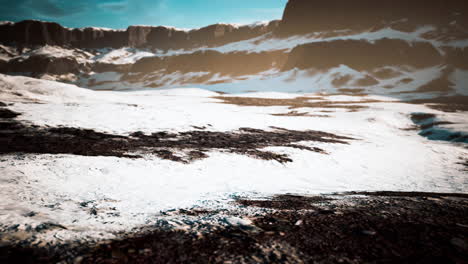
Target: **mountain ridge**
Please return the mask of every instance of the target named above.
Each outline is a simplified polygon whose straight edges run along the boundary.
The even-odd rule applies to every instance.
[[[282,91],[319,91],[349,93],[380,93],[406,97],[409,92],[421,93],[466,94],[468,55],[467,4],[459,0],[436,0],[418,10],[424,4],[419,0],[411,3],[401,0],[377,4],[369,0],[346,1],[334,0],[323,2],[304,0],[290,0],[286,6],[282,20],[277,20],[249,25],[239,25],[220,23],[188,31],[165,26],[130,26],[124,30],[113,30],[98,28],[68,29],[56,23],[29,20],[16,23],[0,23],[0,64],[0,72],[66,82],[93,89],[124,90],[200,85],[208,89],[228,92],[250,86],[261,87],[275,85]]]
[[[119,48],[124,47],[157,48],[162,49],[170,47],[191,48],[203,46],[215,46],[220,44],[252,38],[272,31],[278,27],[280,21],[276,20],[271,21],[266,24],[238,25],[219,23],[188,31],[166,26],[130,26],[126,29],[120,30],[93,27],[77,28],[67,28],[55,22],[50,22],[34,20],[25,20],[15,23],[6,23],[0,24],[0,43],[5,44],[21,46],[48,45],[68,46],[79,48]]]

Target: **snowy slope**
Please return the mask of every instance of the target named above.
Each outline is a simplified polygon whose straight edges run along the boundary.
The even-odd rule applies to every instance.
[[[409,116],[414,112],[436,114],[440,120],[448,120],[457,123],[447,127],[459,131],[468,131],[467,112],[445,113],[430,109],[422,105],[404,104],[387,97],[326,96],[319,94],[287,94],[280,92],[242,94],[237,96],[265,98],[294,98],[298,96],[310,96],[311,100],[344,102],[374,99],[385,102],[364,103],[368,108],[355,112],[332,108],[300,108],[295,110],[308,113],[315,116],[277,116],[271,115],[291,112],[287,106],[241,106],[221,103],[217,93],[195,88],[130,92],[96,92],[70,85],[28,78],[0,75],[0,102],[13,103],[9,108],[23,114],[17,119],[39,125],[80,127],[125,135],[137,131],[148,133],[159,131],[190,131],[195,126],[206,126],[213,131],[230,131],[245,127],[269,130],[271,126],[299,130],[313,129],[356,138],[347,145],[303,142],[308,145],[323,148],[329,155],[283,147],[272,147],[276,152],[288,154],[294,161],[286,164],[261,160],[230,153],[211,151],[208,158],[187,164],[164,160],[148,155],[141,159],[63,155],[8,154],[0,157],[0,226],[3,230],[19,223],[18,231],[46,223],[60,224],[68,229],[54,229],[36,235],[54,241],[81,238],[98,239],[112,236],[118,231],[126,231],[167,221],[177,221],[177,217],[164,216],[160,213],[174,209],[195,207],[228,208],[235,197],[242,196],[258,197],[287,193],[309,194],[364,190],[386,190],[448,192],[468,192],[468,180],[459,159],[468,155],[466,144],[430,140],[419,135],[417,130],[407,130],[414,125]],[[329,117],[323,117],[323,109]],[[92,208],[96,214],[89,213]]]
[[[424,35],[437,29],[431,26],[424,26],[412,32],[404,32],[389,28],[385,28],[375,31],[356,32],[350,31],[322,32],[318,32],[305,35],[294,36],[286,38],[276,38],[270,33],[254,38],[237,42],[230,43],[222,46],[211,48],[200,48],[188,50],[174,50],[150,52],[143,50],[124,48],[114,51],[112,50],[105,56],[127,58],[126,62],[129,63],[133,57],[133,63],[140,58],[150,56],[170,56],[193,53],[197,51],[212,50],[224,53],[235,52],[259,52],[281,50],[288,52],[298,45],[317,42],[329,42],[337,40],[365,40],[371,42],[381,39],[387,38],[404,40],[410,42],[418,41],[431,43],[434,47],[454,47],[461,48],[468,47],[468,40],[452,40],[444,41],[425,38]],[[121,64],[122,60],[116,60],[113,63]],[[106,61],[111,63],[113,61]]]

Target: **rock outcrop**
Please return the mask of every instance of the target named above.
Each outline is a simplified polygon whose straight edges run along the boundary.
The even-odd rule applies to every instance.
[[[129,36],[129,46],[134,47],[143,47],[167,50],[170,49],[182,49],[202,47],[212,47],[256,37],[273,31],[277,29],[279,25],[279,21],[275,20],[266,24],[239,26],[228,24],[216,24],[198,29],[188,31],[180,30],[175,28],[158,26],[160,27],[133,26],[128,28]]]
[[[227,53],[222,53],[215,51],[199,51],[194,53],[165,57],[150,57],[141,59],[132,65],[130,72],[145,74],[163,70],[168,74],[176,72],[184,73],[195,72],[203,72],[218,73],[222,75],[238,76],[254,74],[274,68],[279,68],[283,65],[289,55],[281,51],[277,51],[256,53],[239,52]]]
[[[291,51],[288,60],[283,69],[288,70],[295,68],[304,69],[313,68],[319,70],[326,70],[341,65],[345,65],[358,71],[367,71],[386,66],[409,66],[415,68],[424,68],[444,63],[444,59],[437,49],[427,42],[416,42],[410,43],[403,40],[395,39],[381,39],[373,43],[363,40],[339,40],[328,42],[318,42],[306,44],[298,46]]]
[[[77,60],[71,57],[53,57],[41,55],[33,56],[26,59],[21,58],[17,58],[10,60],[8,64],[4,66],[4,71],[14,73],[22,72],[20,73],[44,74],[48,74],[59,75],[72,73],[74,74],[79,73],[83,71],[88,71],[91,69],[85,64],[79,63]]]
[[[214,46],[247,39],[259,36],[277,29],[279,25],[279,21],[272,21],[267,24],[263,24],[248,26],[236,26],[228,24],[217,24],[202,28],[189,31],[181,30],[169,27],[137,26],[131,26],[124,30],[114,30],[98,28],[88,28],[74,29],[66,28],[56,23],[33,20],[27,20],[16,23],[7,23],[0,25],[0,43],[5,44],[14,45],[20,48],[26,46],[51,45],[76,47],[77,48],[119,48],[127,46],[132,47],[139,47],[159,49],[169,49],[192,48],[203,46]]]
[[[466,48],[447,48],[444,50],[446,54],[446,63],[460,69],[468,70],[468,47],[464,47]]]
[[[329,0],[325,1],[311,0],[289,0],[285,10],[280,28],[276,33],[280,36],[286,36],[291,35],[334,30],[363,30],[377,27],[380,25],[388,25],[394,22],[404,20],[406,27],[413,24],[413,26],[430,24],[445,25],[455,21],[465,28],[468,24],[468,2],[464,0],[435,0],[431,1],[417,0],[408,1],[404,0],[381,1],[369,0]]]
[[[126,31],[112,30],[96,28],[71,29],[63,27],[57,23],[32,20],[27,20],[16,23],[0,25],[0,42],[4,44],[13,44],[19,48],[26,46],[50,45],[65,46],[70,46],[82,48],[96,48],[111,47],[116,48],[126,45]]]

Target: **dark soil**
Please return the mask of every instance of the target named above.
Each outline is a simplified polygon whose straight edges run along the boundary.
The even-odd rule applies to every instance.
[[[318,115],[310,114],[307,112],[289,111],[291,112],[285,113],[272,114],[270,115],[277,116],[281,116],[298,117],[331,117],[328,115]]]
[[[279,195],[269,199],[261,200],[257,200],[239,199],[237,202],[242,205],[247,206],[253,206],[263,208],[268,208],[284,210],[293,210],[312,209],[316,208],[316,204],[326,202],[334,199],[328,197],[322,196],[314,196],[308,197],[293,195]]]
[[[300,97],[289,99],[258,98],[248,97],[237,97],[219,96],[213,98],[221,100],[227,104],[232,104],[242,106],[287,106],[291,109],[302,108],[334,108],[347,109],[351,111],[357,111],[368,107],[361,104],[382,102],[384,101],[374,100],[350,101],[326,101],[320,97]],[[316,100],[318,101],[311,101]]]
[[[230,152],[266,160],[274,160],[282,163],[293,161],[286,155],[262,150],[263,148],[273,146],[284,146],[322,153],[327,153],[320,148],[308,147],[297,144],[297,142],[304,141],[324,142],[340,144],[347,144],[350,138],[319,131],[297,131],[278,128],[274,128],[270,131],[248,128],[244,128],[231,132],[191,131],[176,133],[158,132],[147,135],[141,132],[135,132],[127,136],[115,135],[97,132],[92,130],[66,127],[40,127],[26,125],[14,119],[18,114],[4,108],[0,108],[3,117],[0,121],[0,154],[15,153],[36,153],[59,154],[70,154],[88,156],[110,156],[134,158],[140,158],[142,154],[152,154],[161,158],[185,163],[208,157],[206,153],[213,150]]]
[[[14,118],[20,115],[20,114],[10,110],[6,108],[0,108],[0,118]],[[6,106],[5,104],[1,103],[0,102],[0,107],[2,107]]]
[[[447,112],[468,111],[468,96],[463,96],[459,95],[457,96],[451,96],[441,97],[430,99],[421,99],[410,101],[410,103],[422,104],[426,104],[428,107],[441,111]]]
[[[463,194],[405,193],[378,192],[380,193],[354,193],[360,195],[334,195],[307,197],[288,195],[278,196],[270,200],[253,201],[245,199],[237,201],[243,206],[267,207],[275,209],[272,213],[251,217],[254,226],[243,226],[216,228],[211,232],[200,234],[158,230],[97,245],[84,245],[78,246],[64,245],[49,248],[29,246],[5,246],[0,248],[0,263],[46,263],[64,261],[70,263],[468,263],[468,196]],[[199,214],[211,214],[208,210]]]

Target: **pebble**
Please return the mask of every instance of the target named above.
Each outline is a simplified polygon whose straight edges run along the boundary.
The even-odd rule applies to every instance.
[[[81,256],[79,256],[75,258],[73,262],[75,264],[79,264],[85,259]]]
[[[370,230],[364,230],[363,229],[362,234],[370,236],[373,236],[377,234],[377,232]]]
[[[453,238],[450,240],[451,244],[460,249],[467,251],[468,249],[468,245],[463,239],[457,238]]]

